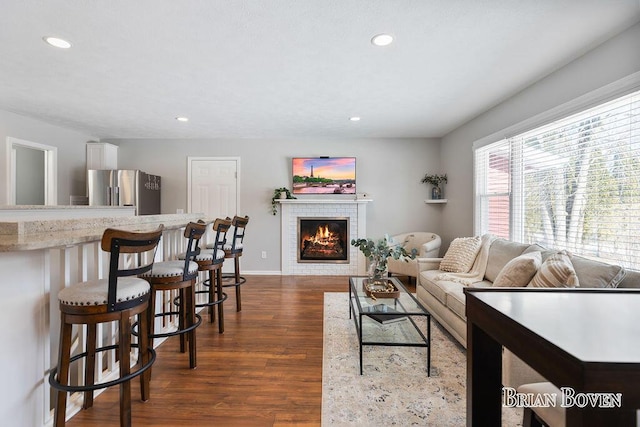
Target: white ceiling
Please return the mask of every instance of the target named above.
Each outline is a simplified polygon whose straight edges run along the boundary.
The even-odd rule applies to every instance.
[[[440,137],[637,22],[640,18],[640,0],[174,0],[0,0],[0,108],[103,138],[279,138]],[[53,49],[41,40],[49,34],[67,39],[74,45],[68,50]],[[372,36],[385,31],[395,36],[395,42],[387,47],[375,47],[369,42]],[[189,123],[176,122],[175,116],[189,116]],[[361,122],[349,122],[349,116],[362,116]]]

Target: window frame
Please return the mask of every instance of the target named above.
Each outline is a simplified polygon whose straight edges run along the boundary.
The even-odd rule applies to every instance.
[[[509,160],[508,164],[510,177],[509,191],[507,195],[509,200],[509,240],[524,242],[525,238],[525,200],[524,187],[525,175],[523,157],[525,139],[518,136],[544,127],[554,122],[568,118],[640,90],[640,71],[627,78],[609,85],[555,108],[474,142],[472,146],[473,154],[474,198],[473,205],[474,233],[478,235],[488,231],[489,219],[488,200],[498,194],[488,194],[487,189],[488,175],[484,177],[479,177],[479,156],[485,155],[490,146],[505,142],[509,149]],[[490,161],[485,157],[485,162]]]

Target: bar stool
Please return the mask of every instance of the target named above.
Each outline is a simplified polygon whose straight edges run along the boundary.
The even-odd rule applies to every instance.
[[[49,385],[58,390],[55,394],[55,407],[54,426],[60,427],[65,425],[67,392],[84,392],[83,410],[93,406],[93,391],[120,384],[120,426],[131,426],[131,379],[140,376],[141,398],[145,402],[149,397],[149,376],[145,373],[155,361],[155,351],[150,347],[147,334],[141,334],[138,344],[131,344],[131,317],[137,315],[142,329],[147,330],[147,315],[150,286],[146,280],[135,277],[152,269],[158,243],[164,226],[160,225],[155,231],[138,233],[112,229],[106,229],[101,240],[101,250],[110,252],[109,271],[108,278],[74,284],[60,291],[58,295],[61,317],[61,327],[58,366],[52,370],[49,376]],[[95,365],[96,353],[117,348],[119,364],[119,377],[111,381],[95,384]],[[97,323],[118,322],[119,344],[96,348]],[[73,325],[86,325],[86,351],[71,357]],[[84,385],[69,385],[70,364],[80,359],[85,359]],[[131,373],[130,360],[132,347],[139,347],[139,360]],[[120,262],[121,256],[131,255],[130,259]]]
[[[185,228],[184,237],[188,239],[186,251],[182,256],[182,260],[158,262],[154,264],[152,270],[140,276],[148,281],[151,287],[148,315],[148,329],[147,333],[153,347],[153,339],[180,335],[180,352],[185,353],[185,337],[189,345],[189,365],[191,369],[196,368],[196,335],[195,330],[201,323],[201,316],[195,312],[195,287],[199,266],[193,259],[200,253],[199,242],[206,230],[206,224],[190,222]],[[156,293],[164,291],[175,291],[179,291],[179,298],[182,303],[177,305],[177,311],[167,311],[160,313],[155,313]],[[155,333],[155,318],[173,316],[178,315],[178,326],[176,330],[163,333]]]
[[[241,311],[241,297],[240,286],[246,282],[246,279],[240,275],[240,258],[243,253],[243,241],[245,234],[245,230],[249,220],[249,216],[241,217],[235,215],[231,223],[234,228],[234,230],[232,242],[224,245],[225,258],[234,258],[234,273],[222,275],[224,279],[230,279],[230,283],[223,283],[222,287],[235,287],[236,291],[236,311]]]
[[[222,278],[221,269],[225,259],[225,252],[221,249],[226,244],[226,235],[231,225],[231,220],[218,218],[213,222],[212,229],[215,233],[214,243],[208,244],[211,248],[201,250],[199,254],[195,256],[195,261],[198,265],[198,271],[208,271],[208,278],[201,283],[209,289],[194,292],[197,294],[207,294],[207,298],[206,302],[196,304],[197,308],[208,307],[210,323],[215,323],[215,313],[214,306],[217,306],[219,322],[218,320],[219,333],[224,333],[224,321],[223,302],[227,299],[227,295],[222,290]]]

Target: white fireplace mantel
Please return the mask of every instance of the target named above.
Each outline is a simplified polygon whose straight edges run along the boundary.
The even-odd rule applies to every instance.
[[[364,204],[374,201],[371,199],[278,199],[275,201],[284,205],[287,204]]]
[[[349,217],[349,239],[366,238],[366,205],[374,200],[370,199],[301,199],[285,199],[277,200],[281,205],[281,271],[283,275],[364,275],[366,271],[366,260],[357,248],[349,246],[349,264],[320,263],[299,263],[297,259],[297,222],[298,217]]]

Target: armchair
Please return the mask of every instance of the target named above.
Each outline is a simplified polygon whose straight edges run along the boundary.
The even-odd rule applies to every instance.
[[[388,272],[390,276],[393,274],[401,276],[405,276],[417,278],[419,274],[418,261],[422,258],[438,258],[441,244],[441,239],[439,235],[429,232],[409,232],[391,236],[389,239],[390,244],[400,245],[404,247],[407,252],[411,252],[415,248],[417,252],[416,259],[398,259],[388,258]]]

